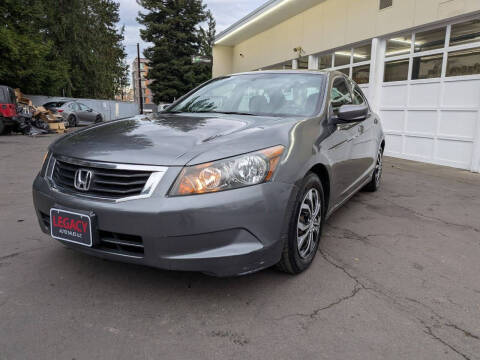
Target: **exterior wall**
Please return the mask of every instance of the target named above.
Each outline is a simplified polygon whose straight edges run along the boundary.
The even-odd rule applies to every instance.
[[[224,46],[213,46],[213,68],[212,73],[213,71],[213,78],[218,76],[232,73],[233,71],[232,63],[233,49],[232,47]]]
[[[294,58],[298,55],[292,49],[301,45],[306,55],[329,50],[391,33],[432,23],[464,14],[480,11],[480,0],[395,0],[393,7],[378,11],[378,0],[326,0],[318,5],[238,44],[229,50],[226,46],[214,46],[213,76],[217,76],[235,72],[249,71]]]

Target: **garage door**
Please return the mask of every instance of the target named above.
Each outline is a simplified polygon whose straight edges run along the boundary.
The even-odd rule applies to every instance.
[[[391,37],[386,41],[385,58],[380,96],[380,111],[386,135],[387,144],[386,153],[388,155],[478,171],[480,164],[478,141],[480,134],[480,19],[473,20]]]

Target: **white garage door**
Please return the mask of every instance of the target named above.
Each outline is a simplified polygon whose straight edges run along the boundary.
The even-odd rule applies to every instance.
[[[394,36],[386,41],[384,73],[380,94],[380,111],[386,135],[386,155],[479,171],[480,165],[480,75],[480,19],[475,19],[433,29]]]

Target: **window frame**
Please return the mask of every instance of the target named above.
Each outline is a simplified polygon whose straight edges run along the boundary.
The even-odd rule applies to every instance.
[[[383,65],[383,77],[382,82],[385,84],[391,84],[411,82],[415,83],[420,82],[439,81],[440,79],[479,78],[480,74],[457,75],[447,76],[447,71],[448,57],[450,53],[458,52],[459,51],[480,48],[480,41],[450,46],[450,43],[452,26],[478,19],[478,15],[473,17],[469,17],[446,23],[440,26],[431,26],[418,29],[411,31],[411,41],[409,53],[391,56],[384,56]],[[433,55],[442,55],[442,67],[440,72],[440,76],[436,77],[416,79],[413,78],[413,65],[414,59]],[[438,49],[415,52],[415,46],[416,34],[431,30],[442,29],[440,28],[445,28],[445,33],[444,46]],[[398,81],[389,81],[385,82],[385,75],[386,63],[400,60],[408,60],[409,64],[408,69],[407,79]],[[384,38],[386,42],[395,36],[395,33]],[[402,31],[396,36],[409,34],[408,32]]]

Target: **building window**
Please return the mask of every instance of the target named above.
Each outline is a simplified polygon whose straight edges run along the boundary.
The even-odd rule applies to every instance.
[[[334,61],[334,67],[342,66],[351,64],[350,63],[351,54],[351,50],[350,49],[346,49],[344,50],[340,50],[335,52]]]
[[[411,50],[411,44],[412,44],[411,40],[412,34],[408,34],[406,35],[399,35],[391,38],[386,41],[386,56],[396,56],[400,55],[409,54]]]
[[[437,29],[421,32],[415,33],[415,37],[414,52],[421,52],[429,50],[440,49],[444,47],[445,45],[446,28],[442,27],[444,28]]]
[[[371,58],[371,44],[367,44],[353,49],[353,62],[356,63],[365,61],[369,61]]]
[[[408,78],[409,63],[409,59],[404,59],[400,60],[386,62],[385,65],[384,78],[384,82],[403,81],[407,80]]]
[[[466,22],[452,25],[451,30],[450,42],[450,46],[465,44],[476,42],[480,42],[480,19],[470,21]]]
[[[326,54],[328,55],[324,55],[318,56],[318,61],[319,69],[321,70],[325,69],[330,68],[332,67],[332,63],[333,55],[331,54]]]
[[[305,56],[298,58],[298,64],[297,69],[308,69],[308,56]]]
[[[379,10],[382,10],[393,6],[393,0],[380,0],[379,5]]]
[[[346,75],[346,76],[350,76],[350,70],[348,67],[346,68],[337,69],[337,71],[339,71]]]
[[[442,64],[443,54],[439,54],[435,55],[427,56],[414,57],[412,67],[412,79],[418,79],[437,78],[441,76]]]
[[[456,76],[467,75],[480,74],[480,48],[476,48],[460,51],[450,52],[448,55],[447,65],[446,76]]]
[[[369,82],[370,69],[370,65],[360,65],[362,66],[357,66],[352,68],[352,79],[358,84],[368,84]]]

